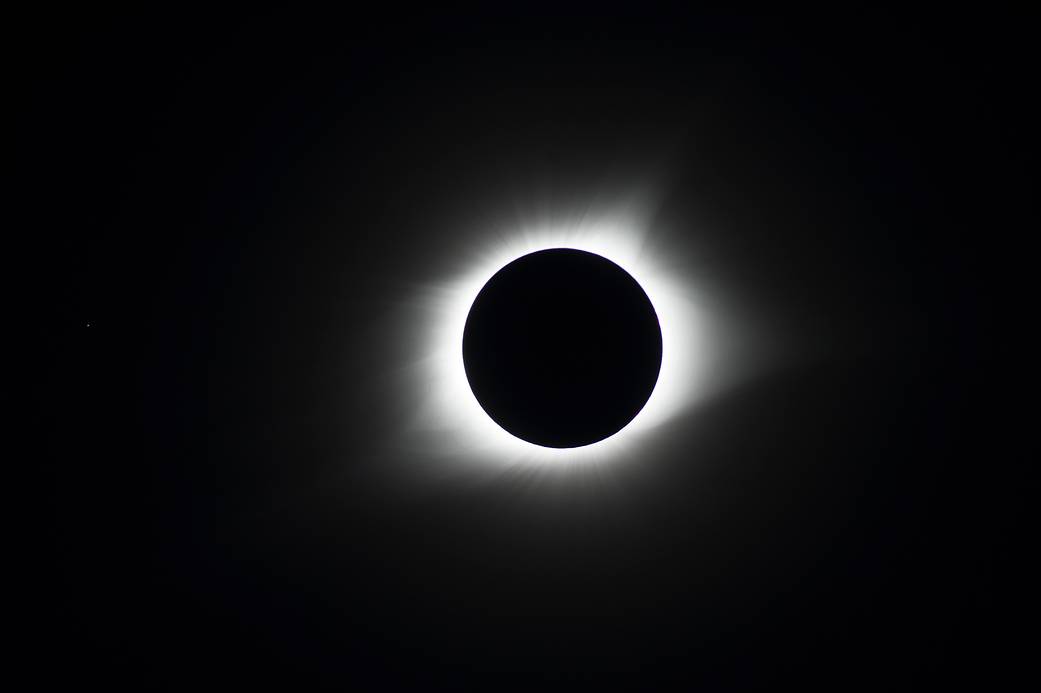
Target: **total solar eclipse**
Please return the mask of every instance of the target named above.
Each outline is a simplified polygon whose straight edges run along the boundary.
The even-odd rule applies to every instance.
[[[463,337],[463,361],[468,382],[479,404],[493,421],[518,438],[543,447],[568,448],[586,446],[612,436],[631,422],[646,404],[657,382],[662,360],[662,335],[655,309],[642,287],[622,268],[604,257],[581,250],[556,248],[521,256],[498,271],[481,289],[467,316]]]

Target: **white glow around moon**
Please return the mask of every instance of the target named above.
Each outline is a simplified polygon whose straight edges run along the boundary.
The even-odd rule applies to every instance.
[[[684,260],[648,241],[648,226],[634,214],[616,213],[593,218],[589,213],[574,221],[557,221],[500,229],[490,239],[487,233],[465,248],[473,253],[460,272],[417,290],[412,315],[417,320],[405,329],[413,358],[398,382],[409,410],[398,441],[432,464],[483,469],[526,467],[557,470],[625,461],[661,425],[674,420],[705,394],[704,386],[714,347],[708,340],[706,312],[698,303],[694,285],[683,272]],[[646,405],[626,427],[609,438],[584,447],[561,449],[541,447],[515,437],[497,425],[485,412],[473,394],[465,373],[462,352],[462,337],[468,312],[482,287],[503,265],[532,252],[552,248],[571,248],[602,255],[630,273],[648,295],[658,316],[663,340],[662,363],[658,381]]]

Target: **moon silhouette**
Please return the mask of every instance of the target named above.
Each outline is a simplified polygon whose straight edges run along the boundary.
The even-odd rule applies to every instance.
[[[657,382],[662,361],[662,334],[655,309],[642,287],[621,267],[600,255],[580,250],[559,248],[539,251],[520,257],[499,270],[482,288],[469,311],[464,330],[462,349],[466,375],[475,397],[491,419],[515,437],[543,447],[570,448],[586,446],[608,438],[627,426],[646,404]]]

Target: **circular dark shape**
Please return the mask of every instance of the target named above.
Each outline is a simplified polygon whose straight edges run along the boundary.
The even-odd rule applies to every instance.
[[[662,338],[657,316],[647,294],[625,270],[599,255],[572,249],[549,249],[524,256],[503,267],[483,287],[470,310],[463,334],[463,358],[469,384],[481,406],[497,424],[516,437],[541,446],[555,448],[581,447],[605,439],[625,427],[645,405],[657,381],[662,358]]]

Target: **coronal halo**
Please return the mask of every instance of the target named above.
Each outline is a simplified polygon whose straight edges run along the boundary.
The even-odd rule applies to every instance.
[[[703,318],[691,281],[683,272],[684,262],[667,248],[648,243],[648,226],[638,215],[617,212],[596,216],[586,212],[578,221],[560,220],[501,229],[492,239],[468,244],[472,259],[460,271],[438,283],[418,289],[413,302],[419,318],[408,329],[415,359],[401,374],[401,390],[412,412],[398,440],[430,463],[481,469],[500,469],[521,466],[553,471],[623,462],[653,431],[681,414],[701,397],[709,358]],[[619,265],[641,285],[657,312],[662,338],[662,358],[658,381],[644,407],[626,427],[604,440],[578,448],[546,448],[518,439],[499,426],[485,413],[472,391],[464,368],[462,341],[467,315],[483,285],[502,267],[527,254],[553,248],[569,248],[597,254]]]

